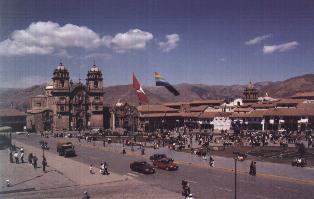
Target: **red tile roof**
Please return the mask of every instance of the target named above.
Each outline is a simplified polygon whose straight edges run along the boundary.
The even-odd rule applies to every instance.
[[[275,109],[272,109],[268,110],[265,114],[265,116],[314,116],[314,109],[298,108],[279,108]]]
[[[224,100],[194,100],[196,101],[191,101],[189,104],[193,105],[198,104],[223,104],[224,102]]]
[[[192,112],[201,112],[205,111],[208,107],[208,105],[200,105],[202,106],[191,107],[190,110]]]
[[[273,108],[277,105],[273,103],[255,103],[254,105],[253,103],[251,107],[255,109],[266,109]]]
[[[201,114],[200,117],[201,118],[207,118],[222,117],[228,117],[233,113],[227,112],[205,112]]]
[[[267,112],[269,110],[253,110],[253,111],[246,113],[234,113],[229,117],[236,118],[255,118],[264,117],[264,116]]]
[[[138,106],[137,108],[139,112],[146,112],[150,113],[155,112],[176,112],[179,110],[171,108],[170,108],[166,106],[162,105],[140,105],[142,106]]]

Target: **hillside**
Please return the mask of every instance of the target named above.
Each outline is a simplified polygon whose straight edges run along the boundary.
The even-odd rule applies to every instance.
[[[180,93],[180,96],[174,96],[163,87],[143,87],[152,104],[159,104],[165,102],[171,102],[186,101],[208,99],[231,99],[237,97],[242,97],[242,93],[246,85],[232,85],[228,86],[218,85],[190,84],[185,83],[176,85],[175,86]],[[284,81],[270,82],[259,82],[254,84],[258,90],[260,96],[264,96],[267,91],[269,96],[287,98],[299,92],[310,91],[314,91],[314,74],[307,74],[305,75],[291,78]],[[0,108],[9,108],[12,103],[14,107],[24,111],[29,108],[31,96],[35,96],[44,92],[44,85],[38,85],[23,89],[0,89]],[[104,96],[105,104],[115,104],[119,99],[123,102],[127,102],[133,104],[138,104],[136,93],[132,87],[132,85],[119,85],[113,86],[105,87],[105,94]]]

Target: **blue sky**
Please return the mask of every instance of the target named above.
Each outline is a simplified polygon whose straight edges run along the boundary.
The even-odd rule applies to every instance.
[[[94,61],[102,69],[105,85],[127,84],[131,83],[131,76],[133,71],[144,86],[154,85],[153,72],[158,71],[170,82],[174,84],[183,83],[197,83],[213,85],[222,84],[226,85],[237,84],[245,84],[250,80],[254,82],[283,80],[290,77],[314,72],[314,2],[297,0],[257,1],[252,0],[242,1],[196,1],[192,0],[154,1],[150,0],[110,1],[17,1],[13,0],[5,1],[0,0],[0,69],[1,87],[25,87],[46,82],[50,79],[53,71],[61,60],[69,70],[71,77],[76,82],[80,76],[84,80],[87,71]]]

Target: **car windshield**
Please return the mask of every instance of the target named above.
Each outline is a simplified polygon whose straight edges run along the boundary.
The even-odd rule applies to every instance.
[[[72,149],[72,145],[65,145],[61,148],[66,149]]]

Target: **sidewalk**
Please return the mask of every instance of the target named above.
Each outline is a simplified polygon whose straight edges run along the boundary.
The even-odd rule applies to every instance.
[[[1,162],[0,169],[0,193],[18,192],[28,190],[36,190],[47,189],[66,186],[71,186],[75,185],[73,182],[55,170],[51,167],[47,167],[47,173],[44,173],[41,168],[34,169],[33,166],[28,163],[23,163],[17,164],[9,162],[9,152],[6,150],[0,150],[0,158]],[[11,186],[9,187],[6,186],[6,180],[9,179]]]
[[[127,177],[113,173],[111,171],[110,175],[101,175],[98,168],[93,167],[94,174],[90,174],[89,169],[89,165],[84,164],[80,162],[54,154],[48,151],[45,151],[45,157],[47,158],[48,166],[49,166],[63,175],[73,182],[78,185],[90,185],[113,182],[122,181],[127,180]],[[16,146],[23,146],[26,154],[31,153],[35,153],[38,158],[39,165],[41,165],[42,156],[41,158],[42,151],[41,149],[24,144],[19,142],[15,140],[14,142]]]
[[[258,161],[257,161],[257,174],[261,176],[284,179],[290,181],[298,181],[300,182],[314,184],[314,168],[305,167],[307,168],[292,167],[291,165]],[[182,164],[198,166],[209,168],[208,159],[203,161],[203,158],[196,155],[184,152],[175,151],[171,150],[167,147],[161,147],[158,149],[149,148],[145,147],[145,156],[148,160],[151,155],[158,153],[163,153],[170,157],[174,159],[176,163]],[[93,143],[87,143],[83,140],[80,144],[76,139],[70,139],[77,144],[86,146],[90,147],[96,147],[100,149],[117,153],[122,153],[122,144],[118,143],[106,144],[103,148],[102,142],[96,141],[94,146]],[[234,168],[234,159],[226,157],[214,156],[215,164],[215,169],[219,169],[227,171],[232,172]],[[244,174],[248,173],[249,169],[250,161],[242,161],[244,162],[237,161],[237,171]],[[134,146],[135,151],[131,152],[131,146],[124,146],[127,150],[127,155],[138,156],[142,156],[138,146]]]

